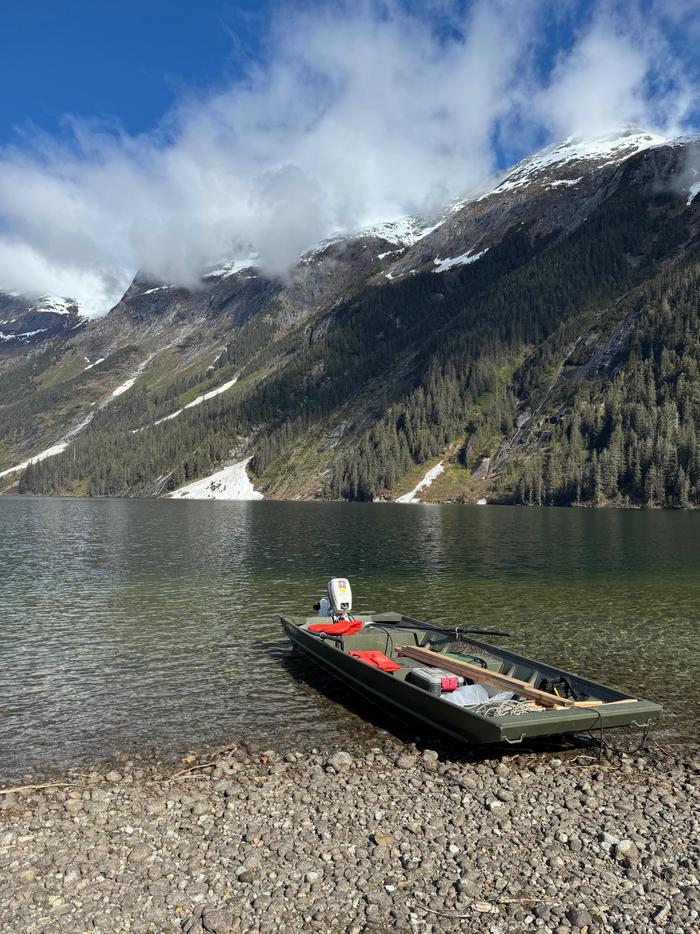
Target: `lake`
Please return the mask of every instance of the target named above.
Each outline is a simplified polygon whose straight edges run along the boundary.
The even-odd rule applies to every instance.
[[[331,575],[350,578],[357,610],[397,609],[432,622],[507,629],[512,648],[663,703],[667,708],[655,731],[664,743],[698,738],[700,598],[700,512],[680,512],[367,504],[0,498],[0,778],[14,781],[38,768],[83,765],[122,750],[159,748],[168,755],[245,738],[283,749],[375,743],[381,722],[361,707],[341,705],[347,694],[302,658],[291,655],[281,635],[278,613],[309,613]]]

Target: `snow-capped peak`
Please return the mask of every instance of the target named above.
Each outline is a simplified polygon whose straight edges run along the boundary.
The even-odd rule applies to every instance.
[[[581,163],[585,162],[599,168],[605,165],[615,165],[641,151],[669,143],[668,138],[644,130],[636,126],[628,126],[594,136],[572,136],[557,144],[548,147],[523,160],[506,173],[498,185],[482,197],[487,197],[492,194],[524,187],[536,181],[554,168],[560,168],[566,172],[570,167],[572,175],[576,175]],[[579,182],[580,178],[571,179],[572,184]]]
[[[353,233],[352,237],[373,237],[380,238],[404,247],[411,246],[426,237],[440,225],[442,221],[435,223],[427,223],[421,219],[410,216],[404,216],[396,219],[368,226]]]
[[[241,259],[229,260],[221,259],[210,268],[205,271],[202,276],[203,279],[216,278],[227,278],[235,275],[244,270],[254,268],[258,263],[260,258],[258,253],[253,251],[249,253],[248,257]]]
[[[36,312],[52,313],[62,315],[68,315],[72,313],[80,311],[79,305],[74,299],[51,295],[44,295],[37,300],[30,310]]]
[[[322,241],[313,247],[304,252],[301,258],[302,262],[307,263],[336,243],[340,243],[365,238],[375,238],[385,240],[402,250],[416,243],[426,237],[444,223],[445,217],[441,217],[436,221],[428,222],[420,218],[408,215],[350,230],[340,231]],[[389,251],[380,255],[381,258],[395,251]]]

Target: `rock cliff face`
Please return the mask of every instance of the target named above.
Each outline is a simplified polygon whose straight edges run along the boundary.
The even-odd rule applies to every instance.
[[[430,467],[443,460],[447,469],[421,496],[439,499],[515,496],[509,471],[521,455],[540,454],[561,443],[555,436],[581,398],[597,394],[603,406],[608,388],[649,346],[635,344],[647,324],[646,310],[682,279],[694,295],[700,221],[700,198],[694,196],[695,163],[700,167],[698,140],[662,140],[633,127],[600,140],[568,140],[521,162],[489,188],[448,206],[434,218],[407,218],[329,240],[304,255],[284,279],[268,277],[252,257],[205,270],[196,289],[136,277],[118,304],[103,319],[87,320],[70,300],[34,300],[0,292],[0,473],[64,442],[72,450],[46,459],[23,480],[26,491],[129,493],[165,491],[252,455],[251,469],[266,496],[392,498],[413,488]],[[118,450],[118,476],[106,480],[107,461]]]

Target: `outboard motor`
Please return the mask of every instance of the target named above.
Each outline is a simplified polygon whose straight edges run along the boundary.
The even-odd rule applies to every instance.
[[[352,609],[352,591],[348,580],[344,578],[333,578],[328,582],[327,589],[327,598],[330,605],[330,615],[336,618],[343,619],[347,619]]]

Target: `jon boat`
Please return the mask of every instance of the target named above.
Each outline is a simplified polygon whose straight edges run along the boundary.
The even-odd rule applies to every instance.
[[[350,587],[346,579],[332,579],[328,586],[328,599],[321,602],[321,617],[280,617],[283,628],[295,648],[402,719],[417,721],[424,727],[465,743],[520,743],[523,739],[588,731],[598,731],[631,725],[646,726],[662,712],[662,706],[472,637],[480,630],[439,628],[396,612],[350,614],[352,603]],[[454,675],[460,683],[482,685],[489,698],[468,707],[455,704]],[[437,694],[426,688],[425,669],[437,684]],[[452,690],[441,691],[441,683]]]

